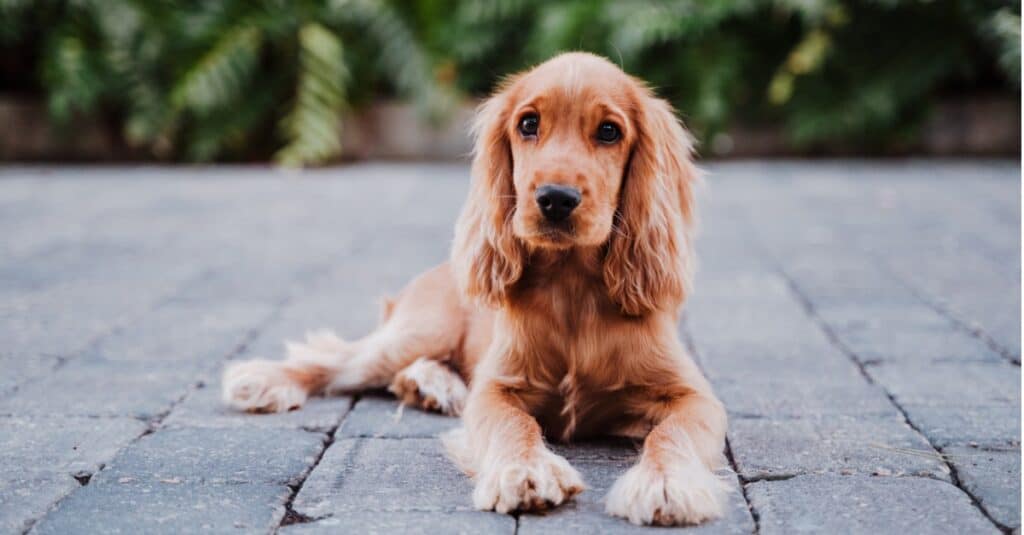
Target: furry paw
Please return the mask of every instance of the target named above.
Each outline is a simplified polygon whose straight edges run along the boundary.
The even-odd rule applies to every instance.
[[[427,410],[437,411],[449,415],[460,415],[468,393],[465,385],[461,378],[444,364],[427,358],[422,357],[397,373],[388,390],[405,404],[417,406]]]
[[[305,390],[290,380],[279,362],[263,360],[251,360],[231,364],[225,369],[222,382],[223,387],[222,398],[225,404],[239,410],[253,412],[284,412],[301,407],[308,397]]]
[[[494,510],[500,513],[508,513],[512,511],[539,511],[560,505],[582,491],[585,487],[580,475],[565,459],[545,449],[541,449],[526,460],[495,462],[480,471],[473,494],[474,507],[483,510]]]
[[[636,525],[690,525],[721,517],[728,487],[713,472],[695,461],[662,469],[642,461],[618,479],[609,492],[606,502],[606,511],[611,515],[625,518]]]

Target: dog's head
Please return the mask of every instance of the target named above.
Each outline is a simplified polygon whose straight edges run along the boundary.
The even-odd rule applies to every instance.
[[[463,292],[491,304],[502,304],[511,286],[520,278],[530,254],[545,249],[599,248],[603,259],[603,279],[610,297],[628,314],[637,315],[654,309],[671,308],[682,302],[689,283],[689,230],[692,224],[692,185],[696,174],[691,162],[691,140],[666,102],[654,97],[648,88],[603,58],[583,53],[566,53],[511,79],[480,108],[475,127],[476,142],[471,191],[456,229],[452,260]]]

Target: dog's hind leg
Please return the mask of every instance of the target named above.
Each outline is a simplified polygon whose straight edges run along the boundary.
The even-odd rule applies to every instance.
[[[300,407],[311,393],[353,392],[389,386],[398,372],[421,357],[443,359],[457,350],[466,326],[465,312],[459,303],[448,268],[445,264],[414,279],[401,293],[395,301],[387,304],[384,322],[372,333],[359,341],[348,342],[332,334],[324,332],[308,335],[305,343],[288,343],[288,359],[281,361],[255,360],[235,363],[226,368],[223,379],[223,401],[236,409],[257,412],[281,412]]]
[[[465,382],[450,366],[441,361],[425,357],[421,357],[398,372],[388,389],[404,404],[418,407],[427,410],[454,416],[461,414],[468,392]]]

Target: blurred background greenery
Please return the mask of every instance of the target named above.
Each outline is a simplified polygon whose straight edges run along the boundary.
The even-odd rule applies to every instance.
[[[649,82],[676,105],[687,124],[713,152],[728,153],[729,132],[739,127],[769,126],[791,152],[810,155],[835,147],[858,154],[882,154],[914,145],[939,101],[973,95],[998,95],[1020,104],[1020,2],[975,0],[419,0],[0,0],[0,94],[37,96],[44,101],[50,122],[59,126],[84,116],[96,119],[116,133],[120,144],[147,158],[187,161],[272,159],[291,166],[328,162],[341,155],[340,119],[382,100],[403,99],[433,121],[444,121],[458,107],[488,93],[500,78],[564,50],[587,50],[602,54]]]

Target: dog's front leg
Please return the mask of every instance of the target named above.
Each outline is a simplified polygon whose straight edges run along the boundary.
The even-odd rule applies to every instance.
[[[722,464],[727,417],[721,404],[709,391],[703,392],[690,390],[665,404],[651,416],[656,421],[661,420],[646,437],[640,461],[620,478],[609,492],[606,503],[607,513],[626,518],[634,524],[654,524],[663,525],[696,524],[721,516],[728,487],[713,472]]]
[[[474,386],[463,415],[465,428],[446,438],[447,445],[456,460],[475,480],[473,499],[474,506],[482,510],[494,510],[500,513],[542,510],[559,505],[583,490],[584,484],[578,472],[563,458],[550,451],[544,443],[540,426],[528,412],[522,400],[509,387],[481,377],[482,383]]]

